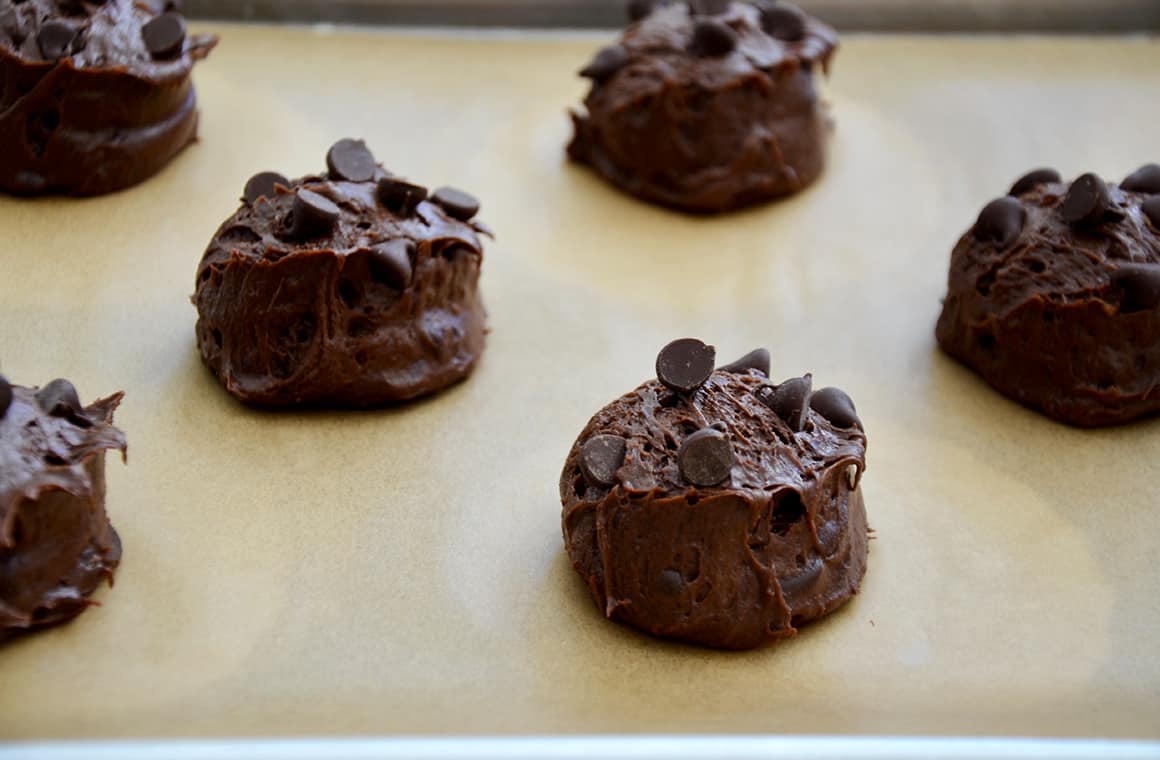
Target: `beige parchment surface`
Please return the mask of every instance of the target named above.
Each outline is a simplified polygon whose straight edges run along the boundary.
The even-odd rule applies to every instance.
[[[830,170],[817,187],[787,202],[707,221],[634,203],[562,159],[567,109],[584,91],[573,75],[602,38],[452,38],[222,26],[223,44],[197,73],[203,108],[202,141],[152,182],[116,196],[84,201],[0,199],[0,370],[24,385],[71,377],[87,400],[123,388],[129,466],[110,459],[108,507],[126,547],[116,587],[74,624],[0,648],[0,738],[152,736],[650,732],[897,733],[1160,737],[1159,420],[1096,432],[1068,429],[1021,409],[936,352],[932,335],[950,248],[981,207],[1025,170],[1046,163],[1071,176],[1093,169],[1115,180],[1158,154],[1160,43],[1145,40],[846,38],[828,91],[838,120]],[[814,372],[817,383],[844,386],[857,402],[871,439],[864,494],[876,534],[863,593],[839,613],[778,647],[733,655],[662,643],[602,620],[562,554],[556,481],[570,443],[593,411],[650,376],[657,348],[682,334],[715,342],[724,360],[762,344],[772,349],[775,376]],[[473,379],[431,400],[391,411],[262,414],[231,401],[197,361],[189,297],[200,252],[254,170],[319,171],[328,144],[346,135],[365,137],[389,168],[431,185],[451,183],[476,192],[499,239],[487,248],[484,283],[493,329],[485,359]]]

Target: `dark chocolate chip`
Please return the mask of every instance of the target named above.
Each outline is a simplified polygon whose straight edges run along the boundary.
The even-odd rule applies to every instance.
[[[480,203],[475,197],[463,191],[449,187],[443,187],[436,190],[432,195],[431,201],[443,208],[446,213],[452,217],[461,221],[468,221],[478,213],[480,208]]]
[[[1160,194],[1160,164],[1153,163],[1143,166],[1124,179],[1120,186],[1123,190],[1148,194]]]
[[[635,22],[647,17],[652,13],[656,4],[654,0],[629,0],[626,5],[626,12],[630,22]]]
[[[371,247],[370,266],[374,277],[381,282],[399,290],[405,289],[412,282],[413,270],[411,259],[415,248],[414,243],[407,239],[398,238]]]
[[[1160,305],[1160,264],[1125,263],[1120,265],[1111,275],[1112,282],[1122,291],[1121,312],[1135,312],[1153,309]]]
[[[780,384],[765,399],[765,403],[795,432],[800,432],[804,427],[810,406],[812,385],[812,374],[807,374],[801,377],[787,380]]]
[[[256,174],[248,180],[245,186],[243,196],[247,203],[252,204],[262,197],[272,198],[276,196],[275,184],[285,187],[289,187],[290,183],[286,177],[279,173],[266,171]]]
[[[1151,223],[1156,230],[1160,231],[1160,197],[1145,199],[1141,205],[1141,210],[1144,215]]]
[[[602,83],[626,65],[630,59],[627,49],[622,45],[614,44],[601,49],[595,56],[592,61],[579,72],[581,76]]]
[[[729,26],[718,19],[698,17],[694,23],[691,44],[691,49],[694,54],[706,57],[720,57],[729,54],[735,47],[738,40],[736,32]]]
[[[810,399],[811,408],[825,418],[836,427],[842,428],[861,427],[861,422],[857,415],[854,403],[845,392],[837,388],[828,387],[815,392]]]
[[[38,403],[44,411],[53,416],[64,417],[72,417],[80,414],[83,409],[76,389],[70,381],[63,379],[55,379],[37,391],[35,395]]]
[[[1002,246],[1007,246],[1018,237],[1025,223],[1026,211],[1020,202],[1009,196],[991,201],[981,210],[974,227],[974,234],[980,240],[997,242]]]
[[[692,13],[696,15],[707,16],[723,15],[727,13],[731,4],[731,0],[689,0],[689,6]]]
[[[339,207],[326,197],[307,189],[300,189],[296,191],[291,213],[287,223],[287,233],[293,239],[304,240],[324,235],[330,232],[339,219],[341,213]]]
[[[374,156],[363,141],[346,138],[338,141],[329,149],[326,158],[329,173],[332,179],[344,180],[354,182],[363,182],[372,180],[377,168]]]
[[[2,376],[0,376],[0,420],[5,416],[13,398],[13,390],[11,384]]]
[[[58,60],[69,55],[77,31],[67,23],[57,20],[48,20],[43,24],[37,36],[37,43],[43,57],[47,60]]]
[[[377,187],[377,194],[380,202],[388,209],[397,214],[405,216],[413,213],[418,204],[427,198],[428,189],[420,185],[410,183],[396,177],[385,177],[380,180]]]
[[[757,370],[767,377],[770,371],[770,354],[768,350],[763,348],[758,348],[748,353],[739,359],[733,362],[718,368],[721,371],[731,373],[744,373],[752,369]]]
[[[712,423],[709,427],[714,430],[724,433],[728,433],[728,426],[725,422],[721,421],[717,421]]]
[[[658,581],[658,586],[662,593],[672,596],[679,594],[684,586],[684,581],[683,577],[679,571],[670,568],[661,572]]]
[[[163,59],[176,57],[182,52],[186,35],[186,25],[182,14],[170,11],[157,16],[145,24],[142,28],[142,36],[146,47],[150,54],[155,58]]]
[[[687,338],[676,340],[668,344],[659,352],[656,362],[656,374],[661,383],[674,391],[683,392],[694,391],[706,382],[713,372],[715,361],[715,348],[696,339]]]
[[[1040,168],[1029,172],[1018,179],[1013,185],[1009,191],[1009,196],[1019,196],[1043,184],[1058,183],[1062,182],[1062,178],[1056,170],[1048,168]]]
[[[705,487],[716,485],[729,478],[734,461],[734,454],[727,436],[718,430],[707,428],[698,431],[687,438],[678,451],[678,464],[682,477],[693,485]]]
[[[610,486],[616,483],[616,473],[623,463],[626,451],[626,442],[621,436],[602,434],[591,438],[582,445],[579,454],[579,460],[581,471],[586,482],[592,487]]]
[[[761,5],[761,27],[768,35],[783,41],[799,41],[805,36],[806,22],[804,15],[799,9],[793,6],[769,3]]]
[[[1065,221],[1072,225],[1080,225],[1097,224],[1102,221],[1111,204],[1108,188],[1101,178],[1094,174],[1088,173],[1078,178],[1071,185],[1060,209],[1061,214]]]

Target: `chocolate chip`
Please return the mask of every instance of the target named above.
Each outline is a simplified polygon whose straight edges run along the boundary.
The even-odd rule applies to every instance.
[[[341,213],[339,207],[330,200],[317,193],[307,189],[300,189],[296,191],[290,216],[287,221],[287,234],[293,239],[304,240],[324,235],[330,232],[339,219]]]
[[[656,374],[661,383],[672,390],[680,392],[692,392],[705,383],[713,372],[715,360],[715,348],[696,339],[686,338],[676,340],[668,344],[659,352],[656,362]]]
[[[1141,210],[1144,215],[1151,223],[1154,228],[1160,231],[1160,197],[1150,198],[1143,201],[1141,205]]]
[[[617,482],[616,473],[623,463],[626,450],[626,442],[621,436],[602,434],[591,438],[582,445],[579,454],[579,464],[585,481],[592,487],[611,486]]]
[[[728,426],[725,422],[721,421],[714,421],[709,427],[714,430],[724,433],[728,433]]]
[[[1088,173],[1078,178],[1070,187],[1061,207],[1060,212],[1065,221],[1072,225],[1082,225],[1097,224],[1102,221],[1111,204],[1110,196],[1106,185],[1101,178],[1094,174]]]
[[[1123,295],[1120,308],[1121,312],[1129,313],[1153,309],[1160,305],[1160,264],[1123,263],[1111,275],[1112,283],[1122,291]]]
[[[752,369],[757,370],[767,377],[770,371],[770,354],[768,350],[763,348],[758,348],[748,353],[736,361],[718,368],[721,371],[731,373],[744,373]]]
[[[727,479],[730,475],[734,460],[734,455],[727,436],[718,430],[707,428],[698,431],[687,438],[678,451],[678,466],[683,478],[694,485],[705,487],[716,485]]]
[[[1040,168],[1029,172],[1018,179],[1010,189],[1008,195],[1013,196],[1019,196],[1034,189],[1042,184],[1058,183],[1062,182],[1062,178],[1056,170],[1048,168]]]
[[[846,393],[838,388],[828,387],[815,392],[810,399],[811,408],[825,418],[836,427],[842,428],[861,427],[861,422],[857,415],[854,403]]]
[[[399,290],[405,289],[412,282],[413,270],[411,260],[415,248],[414,243],[407,239],[398,238],[371,247],[370,265],[373,276],[381,282]]]
[[[736,32],[729,26],[723,22],[714,18],[708,18],[698,17],[694,23],[693,32],[690,48],[694,54],[705,57],[720,57],[729,54],[735,47],[738,40]]]
[[[58,60],[69,55],[77,31],[67,23],[57,20],[48,20],[42,25],[37,36],[38,47],[43,57],[47,60]]]
[[[161,14],[148,22],[142,27],[142,36],[146,47],[150,54],[155,58],[163,59],[176,57],[182,52],[186,35],[186,25],[182,15],[172,11]]]
[[[1122,190],[1149,194],[1160,194],[1160,164],[1151,163],[1141,167],[1123,180],[1120,184]]]
[[[626,65],[629,60],[629,55],[627,50],[623,45],[615,44],[601,49],[595,56],[592,61],[579,72],[581,76],[602,83]]]
[[[72,383],[64,379],[55,379],[37,391],[35,397],[38,403],[44,411],[53,416],[64,417],[73,417],[79,415],[83,409],[76,389]]]
[[[630,22],[636,22],[650,15],[656,6],[655,0],[630,0],[626,5],[626,11]]]
[[[338,141],[328,151],[326,160],[330,177],[334,179],[356,182],[370,181],[374,177],[377,167],[374,156],[363,141],[346,138]]]
[[[997,242],[1002,246],[1007,246],[1018,237],[1025,223],[1026,211],[1020,202],[1008,196],[991,201],[981,210],[974,227],[974,235],[980,240]]]
[[[13,390],[11,385],[4,376],[0,376],[0,419],[3,419],[13,399]]]
[[[663,593],[674,596],[680,593],[684,585],[684,581],[683,577],[679,571],[670,568],[662,571],[659,577],[658,586]]]
[[[452,217],[461,221],[468,221],[477,214],[480,208],[480,203],[475,197],[463,191],[449,187],[443,187],[436,190],[432,196],[432,201],[441,207]]]
[[[804,427],[810,406],[812,383],[812,374],[807,374],[801,377],[787,380],[780,384],[767,396],[762,400],[795,432],[800,432]]]
[[[385,177],[380,180],[377,186],[377,195],[381,203],[388,209],[397,214],[405,216],[413,213],[418,204],[427,198],[428,189],[420,185],[409,183],[396,177]]]
[[[804,15],[799,9],[793,6],[770,3],[765,3],[760,6],[761,27],[769,35],[777,39],[785,41],[799,41],[805,36],[806,22]]]
[[[724,14],[728,11],[731,4],[731,0],[689,0],[690,11],[695,15],[710,16],[720,15]]]
[[[276,196],[275,184],[285,187],[289,187],[290,183],[286,177],[279,173],[266,171],[256,174],[248,180],[245,186],[243,196],[246,203],[252,204],[262,197],[272,198]]]

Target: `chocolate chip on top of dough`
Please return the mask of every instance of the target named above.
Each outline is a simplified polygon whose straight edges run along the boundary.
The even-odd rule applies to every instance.
[[[708,379],[714,370],[715,348],[693,338],[685,338],[673,341],[664,347],[657,356],[656,365],[657,377],[664,385],[676,391],[687,392],[696,390]]]
[[[576,438],[560,478],[565,547],[600,610],[610,618],[660,636],[716,647],[748,648],[782,636],[844,603],[856,591],[865,568],[867,529],[858,478],[865,467],[866,436],[848,395],[832,387],[813,393],[810,374],[773,384],[769,381],[769,352],[761,348],[714,370],[715,349],[699,340],[684,337],[663,347],[656,360],[657,376],[598,411]]]
[[[1123,190],[1140,193],[1160,195],[1160,164],[1150,163],[1139,168],[1124,179],[1120,185]]]
[[[996,242],[1001,246],[1006,246],[1017,238],[1023,227],[1027,213],[1019,201],[1010,197],[1004,197],[992,201],[985,206],[978,216],[974,229],[975,235],[981,240],[988,240]]]
[[[1107,186],[1100,177],[1092,173],[1088,173],[1081,176],[1071,184],[1060,208],[1060,212],[1065,221],[1074,226],[1092,225],[1102,223],[1112,210],[1112,199]]]
[[[625,66],[629,60],[629,53],[623,45],[615,44],[600,49],[590,63],[580,70],[580,76],[600,82],[605,80]]]
[[[1050,168],[1041,168],[1030,171],[1017,180],[1007,194],[1011,196],[1019,196],[1044,184],[1060,183],[1062,179],[1058,171]]]
[[[180,13],[173,11],[167,11],[146,23],[142,28],[142,34],[146,47],[155,59],[169,59],[175,57],[182,52],[186,37],[186,27],[184,19]]]

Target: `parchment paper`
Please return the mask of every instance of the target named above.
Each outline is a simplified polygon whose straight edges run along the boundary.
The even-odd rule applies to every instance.
[[[129,466],[110,459],[108,507],[126,547],[116,587],[74,624],[0,648],[0,737],[662,732],[1019,734],[1160,737],[1160,581],[1156,565],[1160,421],[1098,431],[1069,430],[1012,404],[936,351],[932,335],[951,246],[984,204],[1030,167],[1053,164],[1069,177],[1091,169],[1113,179],[1158,158],[1160,43],[1141,39],[846,38],[829,90],[838,124],[829,172],[815,188],[787,202],[713,220],[689,218],[633,202],[562,159],[568,108],[584,91],[573,73],[607,37],[460,38],[219,26],[224,42],[197,74],[203,110],[202,141],[152,182],[116,196],[84,201],[1,199],[0,370],[25,385],[69,376],[87,400],[123,388],[128,394],[118,421],[130,436]],[[733,655],[658,642],[602,620],[563,556],[556,480],[568,447],[592,412],[650,376],[657,348],[683,334],[708,339],[726,361],[760,344],[772,349],[776,377],[809,372],[852,393],[871,437],[864,495],[876,534],[863,593],[842,611],[781,646]],[[257,413],[229,399],[197,360],[189,298],[200,253],[254,171],[275,168],[291,175],[320,170],[327,146],[346,135],[365,137],[390,168],[432,186],[448,183],[476,192],[499,239],[486,250],[484,286],[493,330],[483,363],[472,380],[422,404],[371,413]]]

